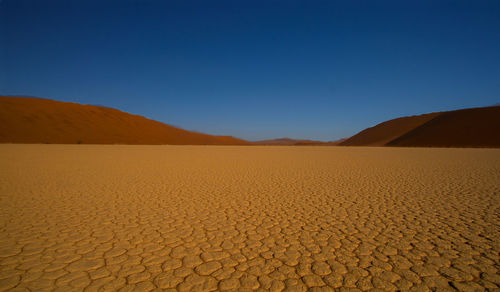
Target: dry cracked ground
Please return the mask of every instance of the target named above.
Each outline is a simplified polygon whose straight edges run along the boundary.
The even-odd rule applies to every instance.
[[[338,289],[367,290],[494,290],[500,288],[500,149],[423,149],[399,148],[176,146],[0,145],[0,290],[23,291],[129,291],[176,290],[210,291],[214,290],[327,291]]]

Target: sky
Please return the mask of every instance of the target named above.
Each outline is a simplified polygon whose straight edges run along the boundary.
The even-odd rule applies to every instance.
[[[243,0],[239,1],[67,0],[0,0],[0,95],[22,95],[113,107],[189,130],[254,140],[284,137],[330,141],[350,136],[363,129],[392,118],[430,112],[491,105],[500,103],[500,1],[343,1]]]

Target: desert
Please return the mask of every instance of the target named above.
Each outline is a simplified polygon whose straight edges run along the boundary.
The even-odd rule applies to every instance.
[[[306,1],[50,0],[0,0],[0,291],[28,292],[105,291],[300,291],[500,291],[500,27],[500,1]]]
[[[359,147],[291,146],[213,146],[75,145],[1,144],[0,152],[0,291],[255,291],[331,291],[339,289],[393,291],[397,290],[432,291],[458,290],[467,291],[495,290],[500,288],[499,266],[500,240],[500,149]]]

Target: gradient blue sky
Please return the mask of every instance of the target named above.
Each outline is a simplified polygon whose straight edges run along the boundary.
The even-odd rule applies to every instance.
[[[391,118],[435,111],[491,105],[500,102],[500,1],[250,1],[54,0],[0,0],[0,95],[28,95],[89,104],[105,105],[188,129],[214,134],[228,134],[251,140],[284,137],[330,140],[350,136],[360,130]]]

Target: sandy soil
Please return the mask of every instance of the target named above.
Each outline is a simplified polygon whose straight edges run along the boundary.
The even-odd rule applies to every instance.
[[[470,290],[500,287],[500,149],[456,149],[328,147],[144,146],[42,145],[0,145],[0,290],[25,291],[62,290],[97,290],[146,291],[158,288],[175,288],[179,290],[281,290],[298,291],[344,287],[366,290],[374,287],[384,290],[427,288]]]

